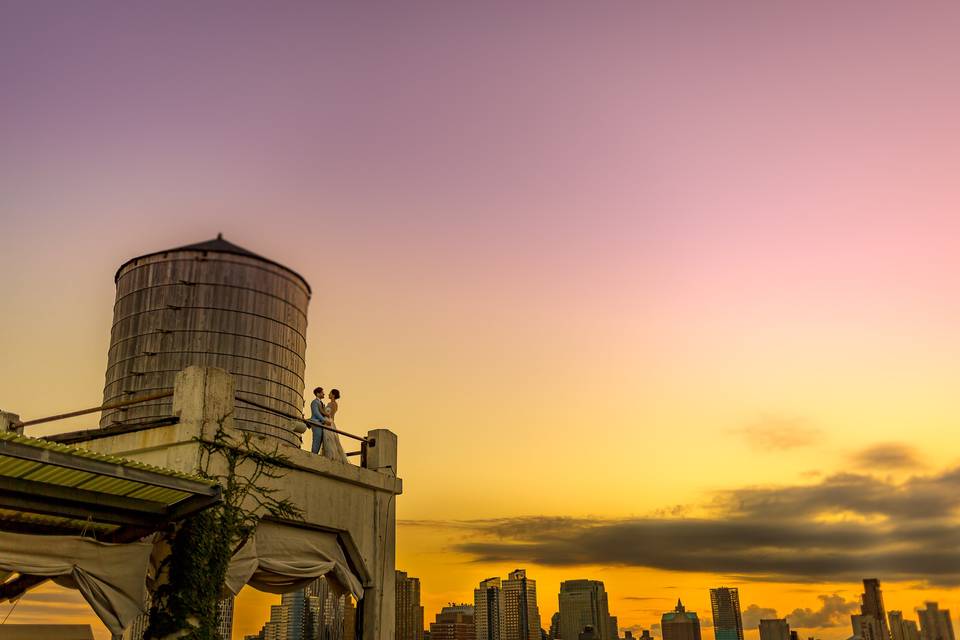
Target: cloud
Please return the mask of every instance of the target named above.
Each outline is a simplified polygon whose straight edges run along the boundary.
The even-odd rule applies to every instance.
[[[747,608],[742,610],[742,620],[744,628],[758,628],[761,619],[774,619],[778,617],[775,609],[762,607],[755,604],[750,604]]]
[[[890,442],[877,444],[861,451],[853,456],[854,463],[861,468],[880,471],[885,470],[895,470],[915,468],[920,466],[919,456],[914,448],[904,443]]]
[[[960,468],[938,474],[912,477],[898,482],[860,474],[843,473],[827,477],[814,484],[773,487],[747,487],[717,493],[705,516],[694,518],[655,517],[612,519],[537,516],[449,522],[463,534],[453,548],[483,563],[529,563],[547,566],[624,566],[688,572],[706,572],[755,580],[794,582],[851,581],[869,575],[941,585],[960,586],[960,525],[953,514],[960,505]],[[794,612],[799,619],[807,619],[808,611]]]
[[[732,431],[742,436],[751,447],[765,451],[772,451],[799,448],[813,445],[821,439],[822,435],[820,430],[807,426],[806,422],[800,419],[780,416],[769,415],[738,429]]]
[[[850,623],[849,615],[859,611],[859,603],[855,601],[847,601],[838,594],[818,595],[822,603],[820,609],[814,610],[807,608],[798,608],[786,616],[788,622],[792,628],[819,628],[845,626]]]

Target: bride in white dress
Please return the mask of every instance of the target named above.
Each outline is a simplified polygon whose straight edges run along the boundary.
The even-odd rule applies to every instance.
[[[323,429],[322,454],[326,457],[344,463],[348,463],[348,459],[340,442],[338,434],[328,429]],[[325,414],[330,427],[336,428],[335,419],[335,415],[338,409],[338,401],[340,397],[340,392],[336,389],[331,389],[329,394],[330,400],[325,407]]]

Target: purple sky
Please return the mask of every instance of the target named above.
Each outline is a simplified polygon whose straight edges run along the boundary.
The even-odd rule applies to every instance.
[[[400,432],[406,493],[398,506],[401,519],[490,518],[525,515],[623,517],[692,502],[720,487],[799,482],[847,468],[860,447],[912,437],[927,472],[955,459],[942,433],[955,433],[960,209],[960,44],[960,4],[953,2],[552,2],[548,3],[10,2],[0,4],[0,267],[0,402],[30,417],[89,405],[101,395],[115,268],[133,255],[208,239],[217,234],[301,271],[313,285],[307,375],[351,390],[343,415],[359,429],[385,423]],[[428,610],[461,595],[475,577],[450,571],[443,540],[400,538],[401,562],[429,586]],[[757,424],[803,424],[825,439],[787,453],[758,455],[730,433],[754,433]],[[604,452],[604,474],[569,487],[566,469],[583,463],[582,416],[592,420],[591,450]],[[506,481],[532,449],[556,466],[532,474],[524,492]],[[679,474],[657,451],[670,450],[678,437],[689,444],[693,473]],[[770,586],[764,604],[817,607]],[[627,568],[606,578],[620,598],[637,579]],[[433,455],[438,432],[450,448],[473,453],[460,459]],[[568,569],[537,569],[549,595]],[[501,478],[510,504],[487,492],[491,478]],[[905,587],[896,605],[908,611],[921,596]],[[678,584],[676,576],[657,574],[649,585]],[[64,371],[61,387],[49,389],[51,369]],[[647,612],[620,621],[648,624],[657,618]]]

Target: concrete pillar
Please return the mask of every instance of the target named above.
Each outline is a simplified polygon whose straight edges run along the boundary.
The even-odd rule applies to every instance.
[[[396,514],[396,494],[377,491],[374,502],[374,521],[377,538],[372,571],[374,584],[364,590],[362,640],[394,640],[396,619],[395,606],[396,591],[395,582]],[[366,452],[366,467],[377,472],[397,477],[397,436],[386,428],[368,431],[368,441]]]
[[[386,429],[376,429],[368,432],[367,436],[369,440],[366,452],[366,468],[397,477],[398,473],[397,464],[397,435]]]
[[[374,521],[377,538],[374,549],[372,572],[373,584],[365,587],[364,592],[361,640],[395,640],[396,607],[395,565],[396,533],[396,494],[376,492],[374,504]]]
[[[0,432],[15,432],[18,434],[22,435],[24,429],[19,415],[12,413],[0,411]]]
[[[173,414],[179,417],[180,439],[213,437],[220,423],[235,436],[233,414],[234,406],[235,384],[233,376],[224,370],[217,368],[207,368],[193,365],[186,368],[178,373],[175,379],[173,402]],[[179,447],[169,449],[166,466],[177,469],[196,469],[200,462],[200,449],[195,447]]]

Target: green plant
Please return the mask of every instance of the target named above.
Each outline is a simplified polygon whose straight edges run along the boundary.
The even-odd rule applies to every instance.
[[[175,638],[190,640],[220,640],[217,630],[217,603],[220,598],[230,560],[255,531],[259,520],[265,516],[294,520],[302,519],[302,511],[287,498],[278,498],[277,489],[264,486],[264,480],[283,478],[289,459],[276,449],[265,450],[249,432],[242,432],[239,439],[227,432],[221,421],[211,439],[196,438],[200,448],[199,476],[218,482],[222,488],[223,502],[218,506],[190,517],[165,534],[171,551],[159,568],[151,603],[149,624],[143,640],[164,640]]]

